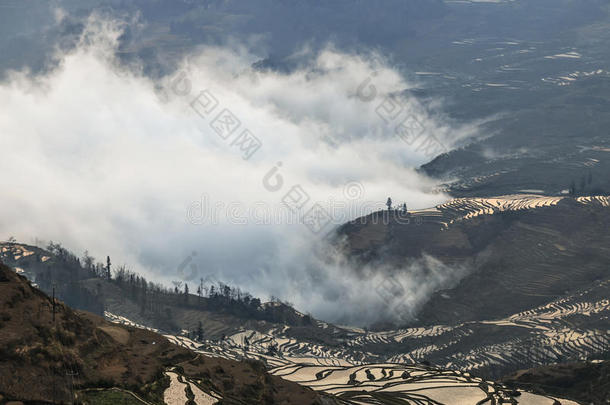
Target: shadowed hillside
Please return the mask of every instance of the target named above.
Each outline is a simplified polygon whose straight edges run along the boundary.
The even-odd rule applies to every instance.
[[[267,373],[262,363],[254,361],[242,362],[204,356],[170,343],[165,337],[150,331],[113,324],[93,314],[73,310],[61,302],[54,301],[6,266],[0,264],[0,369],[0,403],[4,399],[43,403],[65,403],[84,398],[119,395],[126,392],[134,403],[162,404],[172,383],[178,384],[184,396],[211,395],[222,403],[241,404],[321,404],[322,399],[312,391]],[[182,383],[171,380],[175,374]],[[113,387],[123,391],[105,391]]]
[[[308,315],[302,314],[290,306],[278,301],[266,303],[244,291],[221,283],[198,281],[180,282],[173,288],[152,282],[122,266],[115,266],[96,262],[86,253],[81,259],[60,245],[51,242],[46,249],[18,243],[0,243],[0,259],[23,274],[49,295],[55,287],[55,295],[72,307],[93,312],[101,316],[107,311],[160,330],[175,333],[184,330],[195,331],[201,321],[207,338],[219,338],[242,326],[269,330],[274,323],[299,327],[317,327],[315,321]]]
[[[361,263],[381,264],[399,269],[411,260],[427,255],[433,256],[449,267],[467,266],[469,272],[455,288],[433,294],[418,314],[419,322],[428,325],[436,323],[447,324],[508,316],[543,304],[607,278],[607,264],[610,260],[610,237],[607,231],[610,220],[607,197],[584,197],[576,198],[515,195],[492,198],[471,198],[457,199],[432,209],[412,212],[408,217],[402,217],[394,211],[373,214],[344,225],[338,232],[346,238],[345,250]]]
[[[602,362],[571,363],[555,365],[520,371],[504,378],[503,382],[510,386],[523,388],[550,395],[557,395],[579,401],[588,404],[607,404],[610,400],[610,361],[606,360]]]

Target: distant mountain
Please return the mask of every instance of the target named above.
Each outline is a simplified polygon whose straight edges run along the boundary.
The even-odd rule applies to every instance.
[[[479,98],[490,103],[499,115],[482,126],[481,131],[485,139],[470,143],[438,157],[421,167],[421,171],[445,183],[442,188],[455,197],[483,197],[532,191],[547,195],[558,195],[570,192],[575,195],[608,195],[610,191],[610,179],[607,175],[610,164],[610,140],[606,129],[610,123],[610,69],[605,69],[610,61],[597,59],[586,63],[578,60],[557,75],[567,80],[566,85],[548,84],[534,90],[516,89],[512,91],[489,87],[481,89]],[[548,74],[546,64],[540,61],[529,69],[540,70],[538,77]],[[471,108],[477,105],[462,99],[460,108]],[[587,69],[582,65],[599,66],[583,74],[580,69]]]

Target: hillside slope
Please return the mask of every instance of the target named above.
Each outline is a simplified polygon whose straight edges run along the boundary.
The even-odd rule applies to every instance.
[[[607,264],[610,260],[610,235],[607,230],[610,219],[609,199],[605,197],[550,197],[527,195],[514,195],[490,198],[467,198],[457,199],[429,210],[415,211],[404,217],[395,211],[376,213],[355,220],[343,226],[338,232],[346,239],[345,250],[360,263],[399,269],[411,260],[430,255],[451,268],[466,268],[467,272],[459,284],[449,290],[435,292],[418,312],[419,325],[447,324],[488,319],[501,318],[539,306],[608,278]]]
[[[554,397],[507,389],[503,385],[458,371],[420,365],[372,364],[357,367],[337,364],[322,366],[289,360],[277,352],[251,355],[244,346],[239,361],[231,360],[230,349],[209,353],[210,344],[198,345],[188,339],[171,336],[164,337],[148,330],[110,323],[95,315],[73,310],[61,303],[50,299],[9,268],[0,264],[1,332],[2,362],[0,366],[0,401],[15,400],[28,402],[61,403],[76,401],[98,403],[159,404],[177,405],[192,404],[297,404],[301,405],[364,404],[395,404],[407,401],[432,401],[439,404],[474,404],[483,401],[526,404],[575,405],[572,401],[559,400]],[[283,363],[267,371],[260,359]],[[321,391],[318,395],[310,389]]]
[[[608,320],[610,316],[610,279],[607,273],[607,198],[568,198],[517,195],[491,199],[457,199],[435,208],[389,219],[387,211],[345,225],[340,231],[346,235],[348,253],[360,262],[401,264],[427,252],[444,262],[448,271],[467,265],[473,266],[462,281],[451,289],[433,293],[418,314],[419,319],[401,328],[386,326],[385,330],[366,331],[361,329],[335,326],[306,316],[279,302],[261,304],[257,311],[258,319],[248,317],[251,313],[225,300],[216,305],[209,298],[157,292],[134,295],[131,285],[89,275],[59,253],[17,243],[0,245],[4,260],[32,279],[50,286],[48,274],[52,274],[59,289],[66,280],[64,292],[84,291],[86,296],[100,300],[109,319],[158,329],[169,335],[188,336],[209,352],[238,360],[247,353],[274,366],[285,364],[277,358],[323,365],[338,364],[349,366],[374,363],[431,363],[440,367],[458,369],[489,378],[498,378],[516,370],[545,364],[594,358],[608,350],[610,339]],[[200,321],[204,337],[196,336]],[[173,322],[158,322],[158,316],[163,316]],[[270,351],[277,351],[276,356],[265,356]]]
[[[176,391],[186,396],[195,392],[200,396],[211,395],[222,403],[241,404],[321,404],[323,399],[311,390],[267,373],[262,363],[253,361],[243,362],[200,355],[171,343],[164,337],[151,331],[114,324],[92,314],[74,310],[59,301],[55,302],[9,268],[0,263],[0,399],[62,403],[86,397],[91,390],[105,390],[113,387],[125,390],[149,403],[160,404],[167,400],[167,390],[177,383],[174,377],[187,382]],[[333,403],[329,398],[323,403]]]

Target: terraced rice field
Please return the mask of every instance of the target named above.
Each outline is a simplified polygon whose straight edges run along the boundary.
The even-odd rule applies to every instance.
[[[166,335],[175,343],[206,354],[234,359],[255,358],[265,362],[273,374],[309,387],[337,395],[348,404],[475,404],[479,403],[502,404],[576,404],[570,401],[538,396],[525,392],[515,393],[488,379],[478,377],[482,372],[496,369],[502,375],[514,370],[537,365],[591,358],[610,348],[610,301],[606,295],[610,284],[609,280],[572,295],[502,319],[459,324],[454,326],[440,325],[380,332],[351,331],[350,338],[337,345],[326,346],[286,337],[287,328],[275,329],[268,333],[241,331],[221,341],[196,342],[183,336]],[[396,354],[384,356],[367,350],[379,345],[396,350]],[[596,327],[579,327],[580,323],[600,326]],[[422,365],[422,361],[431,361],[435,366]],[[401,352],[406,346],[410,350]]]
[[[520,391],[509,390],[499,384],[472,376],[468,373],[421,366],[409,366],[394,364],[370,364],[362,366],[342,367],[329,367],[306,365],[291,365],[274,369],[271,373],[314,389],[332,394],[350,404],[437,404],[466,405],[486,403],[493,404],[534,404],[539,405],[576,404],[575,402],[540,396]]]
[[[210,349],[213,344],[208,343],[201,345],[183,337],[166,336],[171,340],[190,349],[211,355],[233,358],[253,357],[264,360],[272,367],[270,373],[313,389],[336,395],[344,404],[424,404],[471,405],[484,403],[495,404],[541,404],[556,405],[561,404],[572,405],[577,403],[572,401],[536,395],[527,392],[510,390],[500,384],[477,377],[465,372],[421,365],[412,365],[389,363],[351,365],[344,361],[327,358],[279,356],[271,356],[245,350],[241,354],[236,350]]]
[[[571,197],[553,196],[547,196],[532,194],[515,194],[496,197],[484,198],[457,198],[431,209],[410,211],[414,218],[421,217],[443,224],[446,227],[455,222],[474,218],[483,215],[492,215],[499,212],[530,210],[539,208],[555,206],[560,202]],[[585,205],[599,205],[605,207],[610,207],[610,197],[606,196],[589,196],[574,198],[579,203]]]
[[[264,361],[271,367],[281,367],[293,364],[307,364],[319,366],[358,366],[371,363],[414,364],[429,361],[440,367],[478,373],[497,370],[500,375],[519,368],[566,361],[585,359],[607,351],[610,346],[610,301],[605,295],[610,287],[610,281],[604,281],[595,286],[568,297],[502,319],[462,323],[452,326],[440,325],[380,332],[349,332],[350,337],[331,346],[317,344],[288,337],[279,328],[266,333],[252,331],[242,331],[228,337],[222,341],[195,342],[183,336],[166,336],[179,344],[212,355],[226,356],[235,359],[246,357],[258,358]],[[374,352],[379,346],[394,353],[389,355],[384,355]]]
[[[207,393],[202,390],[194,383],[183,378],[184,377],[173,371],[169,371],[165,374],[170,377],[170,386],[164,391],[164,402],[168,405],[185,405],[188,400],[186,393],[186,386],[190,389],[194,396],[194,402],[198,405],[212,405],[218,403],[221,398],[217,393]]]

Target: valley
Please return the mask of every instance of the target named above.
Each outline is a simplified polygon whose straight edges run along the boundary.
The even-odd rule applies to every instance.
[[[491,198],[459,198],[430,209],[409,212],[383,211],[350,222],[338,230],[336,249],[343,249],[360,264],[379,261],[379,251],[383,250],[383,263],[397,263],[430,254],[448,267],[464,265],[473,266],[456,286],[435,292],[413,317],[403,317],[405,325],[368,330],[335,325],[311,318],[280,302],[262,303],[258,310],[269,314],[264,317],[241,319],[238,313],[213,308],[196,296],[167,298],[164,305],[172,314],[173,328],[160,328],[148,312],[124,296],[116,280],[82,278],[76,283],[101,300],[105,318],[115,323],[163,334],[172,343],[201,355],[233,361],[261,361],[272,374],[356,404],[374,404],[389,400],[446,402],[448,397],[462,398],[459,403],[545,403],[542,399],[523,392],[516,396],[512,390],[493,381],[522,369],[545,365],[601,359],[608,354],[610,343],[610,280],[603,273],[605,234],[595,227],[605,226],[609,201],[608,197],[551,197],[535,195],[511,195]],[[36,283],[49,271],[58,276],[63,259],[44,249],[17,243],[5,243],[0,248],[2,260]],[[584,260],[578,250],[594,250],[598,253]],[[198,394],[210,403],[219,393]],[[570,256],[579,262],[580,269],[576,272],[570,264]],[[201,322],[203,338],[196,337],[196,322]],[[176,390],[188,383],[172,380]],[[548,396],[549,405],[556,400]],[[551,266],[553,277],[546,270]]]
[[[3,357],[12,361],[0,363],[0,401],[15,399],[29,402],[43,402],[51,398],[53,402],[103,401],[118,400],[131,404],[161,404],[174,405],[190,403],[205,405],[226,403],[237,404],[270,403],[312,405],[402,403],[470,404],[479,402],[525,404],[578,404],[572,401],[507,388],[501,384],[475,377],[469,373],[422,365],[404,365],[393,363],[352,366],[308,364],[300,359],[285,359],[278,352],[265,358],[284,363],[270,368],[267,374],[264,363],[250,359],[245,346],[238,360],[232,360],[224,348],[215,353],[206,352],[206,345],[195,344],[192,340],[170,336],[162,336],[138,327],[118,325],[114,326],[94,315],[72,310],[31,287],[28,281],[4,266],[0,266],[0,287],[4,310],[0,326]],[[26,380],[38,382],[37,388],[24,391],[21,384]],[[31,308],[47,306],[34,317]]]
[[[610,405],[610,0],[299,0],[54,0],[50,2],[0,0],[0,228],[4,233],[0,242],[0,405]]]

